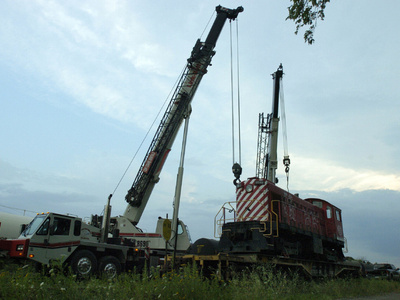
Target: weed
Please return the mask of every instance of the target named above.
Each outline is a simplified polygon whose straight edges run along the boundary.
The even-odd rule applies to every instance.
[[[58,271],[57,264],[50,266],[47,272],[36,272],[34,267],[29,265],[17,265],[4,267],[0,272],[0,299],[41,299],[45,298],[66,299],[209,299],[332,299],[355,297],[395,292],[400,293],[400,282],[363,278],[314,281],[305,281],[292,272],[287,271],[278,271],[272,266],[268,265],[260,266],[240,272],[235,272],[233,277],[228,280],[220,280],[216,274],[205,277],[196,265],[185,267],[177,271],[172,271],[161,275],[157,270],[151,270],[144,275],[133,272],[125,273],[112,280],[104,278],[91,278],[84,280],[79,280],[68,271]]]

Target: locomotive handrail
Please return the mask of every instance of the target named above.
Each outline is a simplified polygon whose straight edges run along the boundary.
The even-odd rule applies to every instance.
[[[236,209],[230,204],[235,203],[237,203],[235,201],[231,201],[229,202],[225,202],[217,213],[215,217],[214,218],[214,236],[215,238],[219,238],[220,237],[222,233],[221,234],[220,230],[227,220],[231,220],[235,221],[236,217]],[[233,219],[231,218],[227,219],[225,216],[225,211],[228,209],[229,212],[233,212],[234,214]],[[219,219],[217,219],[221,211],[223,211],[223,213]],[[225,206],[225,205],[229,205],[230,207],[230,209],[226,207]]]
[[[235,201],[230,201],[224,203],[216,215],[214,219],[214,237],[219,238],[222,234],[221,229],[223,225],[227,222],[239,222],[248,218],[242,218],[237,216],[237,211],[232,204],[236,205],[238,203]],[[270,222],[270,227],[272,227],[273,218],[269,216],[271,216],[271,210],[265,207],[263,213],[250,218],[255,220],[253,221],[259,221],[259,219],[265,218],[265,220],[260,222],[262,225],[264,222],[265,230],[267,230],[265,224],[266,222]],[[225,211],[233,212],[233,218],[226,218]],[[261,201],[258,199],[250,199],[246,200],[241,201],[243,202],[250,202]],[[278,215],[274,212],[272,212],[276,218],[276,225],[278,225]],[[221,213],[222,210],[222,215],[218,218]],[[271,233],[268,235],[272,235],[272,231]],[[279,200],[274,200],[277,201]],[[264,231],[259,231],[262,232]]]
[[[263,236],[268,236],[279,237],[279,230],[278,223],[279,217],[278,219],[278,214],[272,210],[270,212],[275,215],[275,216],[276,234],[273,234],[273,223],[274,221],[272,217],[269,220],[270,226],[270,232],[266,234],[263,234]],[[273,203],[278,203],[279,206],[279,200],[273,200],[272,199],[271,204],[273,208]],[[266,223],[266,222],[263,222],[265,227]],[[266,232],[266,227],[265,230]]]

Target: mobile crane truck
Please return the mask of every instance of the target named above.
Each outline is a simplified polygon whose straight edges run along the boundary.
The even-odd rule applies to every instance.
[[[82,218],[54,213],[46,213],[38,214],[27,227],[18,239],[0,240],[0,250],[5,250],[9,257],[30,259],[40,264],[48,264],[54,260],[60,260],[69,265],[76,274],[84,276],[100,273],[112,278],[122,271],[131,270],[135,267],[141,268],[151,252],[155,256],[163,254],[166,243],[163,234],[163,226],[166,219],[160,218],[157,224],[156,233],[143,233],[137,225],[146,206],[155,185],[159,180],[159,175],[181,125],[183,121],[191,112],[191,102],[203,76],[207,70],[215,53],[214,48],[227,18],[233,21],[244,8],[230,9],[217,5],[216,10],[217,15],[205,41],[198,39],[194,46],[186,66],[136,177],[125,198],[128,204],[123,216],[111,217],[110,194],[103,216],[93,215],[90,223],[83,222]],[[189,235],[183,222],[179,221],[175,229],[174,246],[179,250],[186,251],[190,245]],[[173,246],[168,243],[169,250]]]

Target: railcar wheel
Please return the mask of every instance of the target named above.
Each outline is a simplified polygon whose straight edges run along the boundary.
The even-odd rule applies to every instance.
[[[97,260],[95,256],[91,251],[87,250],[81,250],[74,254],[73,256],[70,264],[73,272],[80,277],[88,277],[91,275],[95,274],[97,270]]]
[[[114,278],[121,273],[121,264],[117,258],[113,256],[105,256],[100,259],[99,266],[99,275],[104,276],[108,279],[112,279]]]

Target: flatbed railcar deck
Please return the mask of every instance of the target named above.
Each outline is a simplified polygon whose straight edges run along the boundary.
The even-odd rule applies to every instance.
[[[206,276],[214,273],[222,279],[227,277],[231,271],[239,271],[249,267],[261,265],[272,265],[278,269],[283,269],[295,271],[304,274],[306,277],[313,278],[323,277],[332,278],[344,276],[361,276],[361,267],[360,263],[352,261],[332,262],[308,260],[304,259],[299,259],[284,257],[279,257],[261,254],[234,254],[221,253],[213,255],[205,255],[189,254],[175,257],[174,266],[179,267],[196,264]],[[166,256],[166,265],[172,263],[172,256]]]

